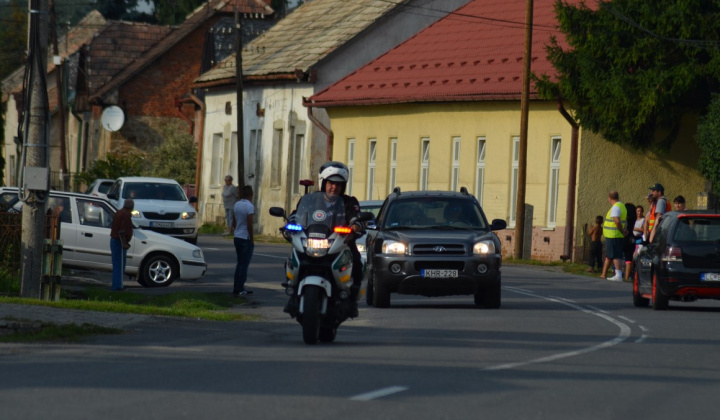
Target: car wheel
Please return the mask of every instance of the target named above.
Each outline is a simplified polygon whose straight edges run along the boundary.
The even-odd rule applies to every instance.
[[[142,278],[141,284],[146,287],[166,287],[173,283],[179,274],[179,270],[175,261],[171,256],[164,254],[155,254],[147,258],[142,265],[142,270],[140,274]]]
[[[645,307],[649,306],[649,299],[643,297],[639,291],[639,275],[636,269],[633,278],[633,302],[635,307]]]
[[[661,293],[660,288],[658,284],[658,280],[657,275],[653,272],[652,295],[652,306],[654,310],[666,310],[668,307],[669,299]]]
[[[373,305],[374,293],[374,289],[372,271],[368,269],[368,279],[366,288],[366,292],[365,296],[367,305],[371,306]]]
[[[388,290],[387,286],[383,285],[381,281],[378,281],[378,277],[373,276],[374,287],[373,294],[373,303],[374,307],[379,308],[386,308],[390,307],[390,303],[391,299],[389,290]]]
[[[498,285],[485,288],[481,288],[476,292],[474,296],[475,304],[490,309],[496,309],[500,308],[501,304],[501,283],[496,284]]]

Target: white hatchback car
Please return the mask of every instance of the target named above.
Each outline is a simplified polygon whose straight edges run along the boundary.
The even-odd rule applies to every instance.
[[[85,194],[103,198],[107,198],[106,194],[113,185],[115,181],[114,179],[104,179],[100,178],[95,180],[89,185],[85,191]]]
[[[171,179],[148,177],[122,177],[117,179],[107,194],[107,198],[118,208],[122,207],[125,199],[132,198],[134,202],[133,220],[142,228],[183,239],[193,244],[197,243],[199,224],[196,209],[190,204],[197,201],[196,197],[187,198],[179,183]]]
[[[63,266],[108,271],[112,271],[110,244],[110,230],[113,217],[117,210],[108,200],[77,193],[51,191],[48,200],[48,209],[60,206],[61,236],[63,243]],[[145,287],[167,287],[177,279],[194,280],[203,276],[207,268],[202,250],[196,246],[172,237],[136,227],[133,232],[133,237],[127,255],[126,275],[136,276],[138,282]],[[10,198],[17,195],[17,188],[1,187],[0,196]],[[22,202],[16,202],[14,210],[22,211]]]

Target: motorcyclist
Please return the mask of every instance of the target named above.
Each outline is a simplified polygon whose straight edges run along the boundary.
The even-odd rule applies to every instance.
[[[325,193],[325,197],[329,204],[337,199],[342,199],[344,204],[344,211],[345,223],[349,224],[350,220],[358,216],[360,212],[360,206],[358,201],[354,196],[350,196],[345,193],[349,176],[349,171],[346,165],[340,162],[334,161],[329,161],[321,166],[318,177],[321,191]],[[352,280],[353,282],[349,299],[351,305],[350,310],[348,315],[353,318],[358,317],[358,312],[357,299],[362,280],[362,263],[360,254],[355,244],[356,238],[362,236],[364,229],[362,223],[356,223],[351,226],[353,233],[348,239],[349,248],[353,258]],[[285,312],[290,312],[290,309],[295,303],[292,296],[285,308]]]

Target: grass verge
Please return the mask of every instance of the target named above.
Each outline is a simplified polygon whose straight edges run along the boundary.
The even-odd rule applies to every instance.
[[[584,264],[558,261],[543,261],[509,258],[503,258],[503,264],[510,264],[525,265],[545,267],[556,267],[563,272],[570,274],[596,277],[598,273],[587,272],[588,265]]]
[[[38,305],[47,307],[121,313],[168,316],[220,321],[237,321],[256,320],[256,316],[227,312],[239,304],[247,303],[246,299],[233,297],[225,293],[206,293],[186,292],[172,293],[160,295],[150,295],[128,292],[121,293],[113,292],[103,289],[89,287],[80,292],[74,292],[70,298],[64,298],[57,302],[15,297],[0,297],[0,303],[8,303]]]

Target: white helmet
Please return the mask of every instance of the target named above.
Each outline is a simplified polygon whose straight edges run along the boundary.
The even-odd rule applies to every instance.
[[[325,181],[331,181],[339,183],[348,183],[349,171],[346,165],[340,162],[334,161],[329,161],[321,166],[319,174],[319,183],[321,187],[321,191],[325,191]]]

